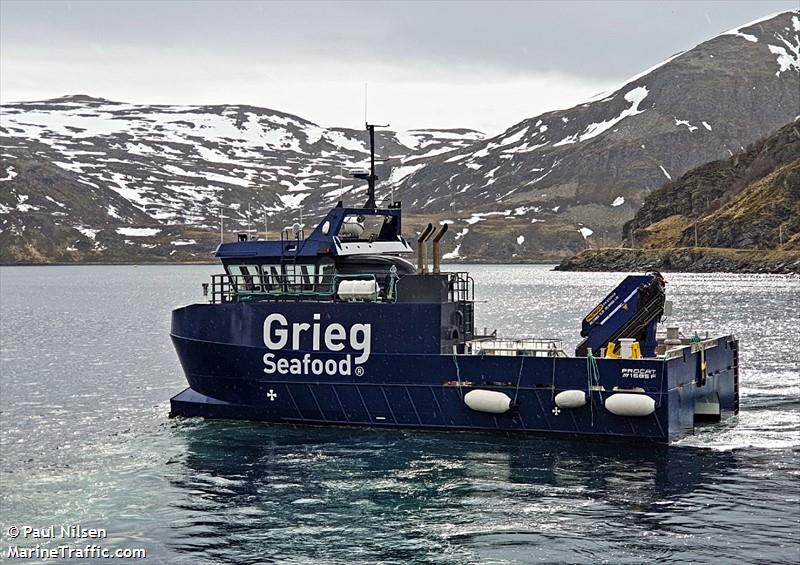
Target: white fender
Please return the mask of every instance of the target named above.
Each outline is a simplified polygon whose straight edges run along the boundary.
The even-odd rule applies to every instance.
[[[556,404],[559,408],[569,409],[580,408],[586,404],[586,395],[584,391],[580,390],[566,390],[557,394],[554,399]]]
[[[510,409],[511,403],[511,398],[507,395],[501,392],[476,389],[467,393],[464,397],[464,401],[467,406],[475,411],[495,414],[501,414],[506,412]]]
[[[655,410],[655,400],[649,396],[643,394],[621,393],[617,393],[608,397],[605,401],[605,408],[610,412],[618,416],[639,417],[651,415]]]

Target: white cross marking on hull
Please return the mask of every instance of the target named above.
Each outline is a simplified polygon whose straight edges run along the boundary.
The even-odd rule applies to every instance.
[[[267,394],[267,396],[270,400],[270,401],[274,402],[277,397],[277,393],[275,393],[273,389],[270,389]]]

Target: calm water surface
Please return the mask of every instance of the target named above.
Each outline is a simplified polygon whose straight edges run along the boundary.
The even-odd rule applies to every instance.
[[[698,434],[668,447],[470,434],[310,428],[167,419],[168,399],[186,386],[168,337],[170,309],[200,299],[200,283],[218,268],[206,266],[0,268],[1,359],[0,408],[0,550],[9,547],[8,526],[76,524],[107,528],[106,548],[145,547],[153,563],[539,563],[798,563],[800,552],[800,278],[746,275],[668,275],[668,295],[675,303],[674,319],[687,331],[721,330],[738,334],[742,347],[742,412],[735,423],[702,429]],[[620,274],[556,273],[543,266],[471,266],[478,297],[477,323],[505,334],[562,338],[569,350],[579,341],[580,318],[622,278]]]

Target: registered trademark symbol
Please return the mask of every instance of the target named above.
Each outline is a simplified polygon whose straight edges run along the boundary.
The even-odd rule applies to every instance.
[[[364,368],[360,366],[355,368],[355,372],[356,376],[363,376],[364,372]]]

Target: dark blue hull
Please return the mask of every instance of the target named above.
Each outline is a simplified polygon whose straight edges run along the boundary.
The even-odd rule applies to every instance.
[[[426,329],[398,318],[409,315],[415,320],[432,320],[438,331],[439,320],[448,314],[437,304],[403,305],[402,310],[388,305],[339,305],[334,312],[322,304],[239,303],[190,306],[174,311],[172,339],[191,387],[171,399],[171,415],[308,424],[572,434],[671,441],[693,432],[696,416],[724,418],[738,411],[737,343],[733,338],[721,337],[673,350],[665,359],[596,359],[596,366],[585,358],[471,355],[443,353],[426,341]],[[276,349],[267,345],[265,318],[282,313],[290,320],[336,320],[345,324],[370,319],[371,347],[351,348],[357,339],[335,351],[327,350],[312,324],[299,330],[295,348]],[[624,393],[652,397],[655,409],[644,416],[620,416],[607,409],[608,397]],[[474,390],[501,392],[512,400],[511,408],[502,413],[479,412],[465,404],[464,395]],[[555,396],[565,390],[584,391],[588,400],[582,407],[559,408]],[[414,333],[396,328],[418,328]],[[272,341],[283,337],[279,330]]]

